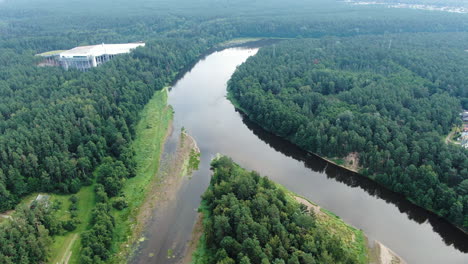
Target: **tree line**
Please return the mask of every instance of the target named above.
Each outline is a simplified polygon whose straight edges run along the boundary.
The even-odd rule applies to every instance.
[[[359,153],[359,164],[362,168],[361,173],[389,188],[404,195],[413,202],[442,216],[458,226],[468,229],[468,151],[458,146],[448,145],[443,140],[454,125],[461,125],[460,112],[467,102],[467,85],[468,59],[463,48],[468,38],[466,33],[440,34],[411,34],[344,38],[310,39],[286,41],[275,46],[262,49],[237,70],[229,83],[229,91],[234,99],[247,113],[250,118],[268,130],[291,141],[304,149],[326,157],[344,157],[353,152]],[[448,36],[452,41],[445,45]]]

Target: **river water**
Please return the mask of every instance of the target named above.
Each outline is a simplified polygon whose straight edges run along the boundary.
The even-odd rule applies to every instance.
[[[440,264],[468,264],[468,237],[442,219],[406,201],[400,196],[382,188],[370,180],[337,167],[303,151],[283,140],[264,131],[256,125],[248,121],[226,98],[226,90],[227,82],[237,67],[257,52],[259,48],[232,48],[212,53],[200,61],[174,85],[169,94],[169,103],[174,109],[174,131],[165,145],[165,154],[173,152],[178,142],[182,126],[195,138],[202,153],[201,158],[200,169],[190,178],[185,179],[176,198],[169,202],[163,212],[155,210],[144,234],[146,240],[140,244],[131,263],[180,263],[191,237],[192,228],[195,222],[201,196],[208,186],[211,173],[209,169],[210,160],[218,153],[230,156],[236,162],[247,169],[255,170],[336,214],[348,223],[363,230],[369,238],[377,240],[389,247],[409,263]]]

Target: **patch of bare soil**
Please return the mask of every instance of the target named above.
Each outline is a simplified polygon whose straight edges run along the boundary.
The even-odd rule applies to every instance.
[[[330,163],[356,173],[359,173],[359,171],[361,168],[359,165],[359,153],[357,152],[351,152],[353,153],[349,153],[344,159],[343,158],[344,164],[339,164],[332,159],[334,158],[329,158],[317,155],[321,158],[325,160]]]
[[[359,153],[355,152],[351,152],[353,153],[349,153],[347,157],[345,157],[345,167],[352,171],[356,172],[360,169],[359,166]]]
[[[374,241],[372,246],[368,246],[370,259],[369,263],[372,264],[407,264],[403,259],[390,249],[378,241]]]
[[[316,216],[320,216],[324,214],[320,209],[320,206],[313,204],[307,200],[301,197],[297,196],[294,196],[295,200],[300,203],[305,205],[309,211],[313,211]]]
[[[12,214],[13,214],[14,210],[10,210],[3,213],[0,213],[0,218],[8,219],[10,219]],[[2,219],[0,219],[1,222]]]

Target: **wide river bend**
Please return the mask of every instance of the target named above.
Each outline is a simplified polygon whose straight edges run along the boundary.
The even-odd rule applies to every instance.
[[[208,186],[211,173],[209,169],[210,160],[218,153],[230,156],[236,162],[247,169],[255,170],[336,214],[348,223],[363,230],[370,239],[378,240],[393,250],[411,264],[468,264],[468,236],[452,226],[442,219],[408,202],[397,195],[360,176],[335,166],[305,152],[269,133],[247,120],[226,98],[227,82],[237,67],[257,52],[259,48],[230,48],[209,55],[201,60],[174,85],[169,94],[169,104],[173,106],[175,113],[173,125],[174,129],[165,146],[166,154],[173,152],[178,142],[182,126],[195,138],[202,153],[200,168],[191,178],[185,179],[177,196],[162,212],[155,210],[144,234],[146,240],[141,243],[131,263],[179,263],[184,255],[196,217],[201,195]]]

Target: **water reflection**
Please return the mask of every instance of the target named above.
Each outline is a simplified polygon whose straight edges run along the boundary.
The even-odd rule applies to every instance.
[[[447,245],[452,245],[457,249],[468,254],[468,235],[459,230],[444,219],[420,207],[409,202],[401,195],[384,188],[375,182],[356,173],[348,171],[338,166],[329,163],[317,156],[301,149],[295,145],[277,136],[266,131],[258,125],[248,119],[244,113],[238,111],[241,116],[244,123],[257,137],[277,151],[296,160],[303,162],[305,166],[315,172],[324,173],[330,178],[354,188],[361,188],[371,195],[392,204],[396,205],[401,213],[405,213],[410,219],[420,224],[427,222],[431,224],[433,230],[439,234]]]

